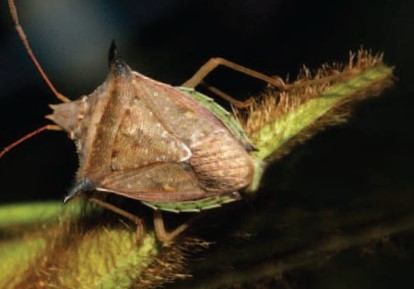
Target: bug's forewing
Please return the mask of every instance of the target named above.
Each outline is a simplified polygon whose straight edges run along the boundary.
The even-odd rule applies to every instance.
[[[135,72],[134,73],[133,83],[136,88],[138,97],[149,107],[157,120],[165,129],[188,146],[192,154],[189,162],[196,173],[200,186],[208,192],[218,194],[231,191],[236,191],[250,184],[253,176],[254,167],[250,156],[242,144],[217,117],[195,99],[180,90],[165,84],[147,78]]]
[[[111,163],[112,169],[116,171],[137,168],[151,164],[162,162],[182,162],[188,160],[191,156],[191,151],[187,146],[164,128],[155,117],[153,113],[139,97],[135,97],[130,103],[127,109],[125,109],[122,118],[121,123],[117,132],[112,150],[112,159]]]
[[[200,105],[197,101],[181,91],[175,88],[160,82],[148,78],[138,73],[133,72],[133,84],[136,90],[137,97],[142,100],[154,115],[157,120],[164,128],[193,149],[195,148],[198,142],[202,142],[204,138],[213,133],[229,133],[226,127],[207,109]]]
[[[199,187],[197,180],[194,174],[188,171],[181,165],[177,163],[158,163],[152,165],[130,170],[115,171],[107,175],[102,181],[97,190],[106,191],[143,201],[156,202],[172,202],[201,199],[210,196],[206,192]]]
[[[235,190],[244,186],[250,181],[251,171],[250,159],[242,145],[215,116],[186,94],[168,85],[155,81],[135,73],[131,83],[134,97],[130,98],[127,108],[123,110],[122,119],[117,131],[112,149],[111,171],[103,176],[98,186],[98,190],[107,191],[143,201],[162,202],[173,202],[197,200]]]
[[[134,88],[135,94],[129,101],[128,105],[121,115],[121,123],[117,131],[112,148],[111,171],[101,179],[97,189],[102,191],[106,191],[143,201],[168,202],[194,200],[205,197],[209,195],[201,188],[193,171],[186,162],[191,156],[191,150],[170,131],[166,129],[164,125],[157,116],[147,102],[143,101],[143,96],[146,92]],[[160,93],[153,89],[152,93]]]

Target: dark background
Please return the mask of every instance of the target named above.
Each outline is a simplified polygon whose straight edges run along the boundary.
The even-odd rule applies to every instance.
[[[124,3],[109,1],[33,1],[17,1],[20,17],[34,50],[48,75],[61,92],[72,99],[91,92],[105,79],[107,71],[107,51],[111,40],[116,39],[119,49],[132,68],[162,82],[178,85],[188,78],[199,66],[213,56],[221,56],[268,74],[289,75],[293,78],[302,64],[315,68],[325,62],[346,61],[350,50],[356,50],[362,45],[375,51],[385,53],[385,62],[396,67],[397,83],[380,98],[360,105],[349,123],[320,134],[306,146],[298,149],[291,158],[300,163],[298,183],[306,183],[306,194],[322,190],[318,180],[337,182],[338,189],[366,186],[390,187],[406,185],[412,187],[413,107],[412,93],[414,89],[412,67],[414,63],[414,42],[412,34],[414,22],[412,1],[272,1],[268,0],[216,1],[157,1],[143,0]],[[46,104],[58,102],[40,77],[19,40],[10,20],[7,6],[4,0],[1,4],[0,49],[0,145],[4,146],[26,133],[47,123],[43,116],[51,112]],[[5,202],[51,198],[60,199],[69,185],[77,165],[74,147],[62,132],[47,132],[32,139],[6,155],[1,161],[0,167],[2,190],[0,201]],[[260,87],[253,86],[238,74],[222,69],[214,74],[210,82],[237,97],[246,98]],[[341,197],[335,192],[330,192],[332,198]]]
[[[409,0],[381,1],[231,0],[192,1],[188,0],[94,1],[31,0],[17,2],[22,22],[34,50],[48,75],[60,92],[73,99],[92,92],[107,76],[107,51],[111,40],[116,39],[119,49],[132,68],[148,76],[163,82],[178,85],[190,77],[197,68],[211,57],[220,56],[268,74],[289,75],[292,79],[303,64],[314,69],[324,62],[347,61],[349,50],[356,50],[362,46],[385,54],[385,63],[395,66],[396,84],[379,98],[360,104],[348,123],[319,134],[305,145],[298,148],[268,171],[264,187],[278,194],[281,206],[301,202],[321,206],[336,204],[356,195],[406,191],[413,192],[414,183],[413,172],[414,122],[413,104],[414,80],[413,75],[414,55],[414,2]],[[43,116],[51,112],[46,104],[58,102],[40,77],[19,40],[11,22],[6,3],[2,1],[0,5],[0,147],[4,146],[30,131],[47,123]],[[0,203],[19,202],[33,200],[62,199],[78,167],[74,146],[62,132],[46,132],[21,145],[0,160]],[[208,81],[239,98],[245,98],[258,91],[260,85],[226,69],[220,69]],[[388,266],[400,265],[392,280],[404,283],[404,266],[398,261],[390,260]],[[357,261],[354,274],[365,274]],[[364,288],[370,288],[370,284],[359,284]],[[386,288],[388,283],[377,281]]]

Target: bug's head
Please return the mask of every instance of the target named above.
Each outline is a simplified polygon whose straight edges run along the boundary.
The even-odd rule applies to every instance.
[[[53,111],[53,113],[46,116],[45,117],[55,123],[64,130],[68,132],[71,139],[75,139],[77,134],[76,132],[80,129],[82,120],[83,120],[89,108],[88,99],[85,95],[79,99],[74,101],[62,103],[54,105],[50,105],[50,107]]]
[[[55,123],[57,125],[47,125],[31,132],[7,146],[0,152],[0,158],[1,158],[12,149],[19,144],[38,134],[47,130],[62,130],[66,131],[71,139],[75,140],[79,140],[85,130],[85,125],[83,121],[91,112],[91,106],[90,96],[82,96],[76,100],[72,101],[58,92],[47,77],[40,65],[38,68],[40,73],[46,82],[57,97],[62,102],[58,104],[50,105],[53,112],[45,117]],[[126,81],[128,81],[132,74],[132,72],[130,68],[122,58],[117,49],[114,41],[112,41],[109,51],[109,75],[102,88],[114,87],[122,85]],[[36,65],[38,63],[36,58],[31,54],[31,56]],[[99,94],[96,90],[92,95]]]
[[[77,139],[82,129],[82,121],[89,112],[90,107],[89,98],[88,96],[83,96],[76,100],[68,102],[64,102],[49,106],[54,110],[52,114],[45,116],[64,130],[68,132],[71,139]],[[112,41],[109,51],[108,61],[109,59],[109,75],[107,80],[105,83],[109,88],[111,81],[117,82],[121,79],[130,76],[131,70],[119,54],[114,41]]]

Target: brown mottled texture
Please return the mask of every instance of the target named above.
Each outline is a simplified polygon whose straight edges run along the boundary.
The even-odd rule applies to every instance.
[[[52,106],[54,113],[48,117],[68,132],[77,145],[80,163],[76,178],[77,183],[88,183],[88,189],[110,192],[143,201],[166,202],[197,200],[239,190],[249,185],[252,179],[254,169],[251,157],[242,145],[222,123],[217,117],[187,94],[173,87],[153,80],[133,71],[120,59],[114,58],[111,63],[110,73],[106,81],[92,94],[75,101]],[[84,188],[80,184],[79,193]]]

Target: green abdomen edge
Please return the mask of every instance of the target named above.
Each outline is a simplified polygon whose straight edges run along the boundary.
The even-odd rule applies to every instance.
[[[177,202],[168,203],[156,202],[141,202],[144,204],[154,209],[155,210],[159,210],[177,213],[182,212],[199,212],[205,210],[216,208],[221,206],[224,204],[239,200],[242,198],[238,192],[232,192],[230,193],[226,193],[219,196],[210,197],[202,199],[189,201]]]

